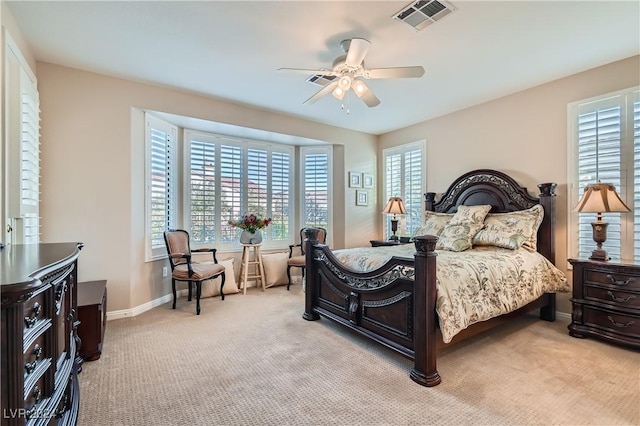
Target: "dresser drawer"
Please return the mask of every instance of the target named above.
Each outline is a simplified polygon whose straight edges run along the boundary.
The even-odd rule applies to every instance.
[[[47,313],[45,312],[46,300],[46,292],[39,292],[39,293],[30,298],[24,305],[24,334],[26,335],[32,330],[36,328],[39,321],[47,317]]]
[[[589,285],[585,285],[584,292],[584,296],[586,300],[609,303],[618,307],[622,307],[632,309],[638,309],[640,314],[640,293],[633,293],[616,288],[610,288],[596,287]]]
[[[623,289],[628,289],[628,288],[640,290],[640,279],[634,275],[616,271],[617,270],[606,271],[591,269],[585,269],[584,274],[584,284],[601,284],[609,287]]]
[[[602,310],[585,306],[583,308],[583,320],[585,325],[595,327],[607,331],[631,337],[640,338],[640,316],[628,315],[606,310]]]

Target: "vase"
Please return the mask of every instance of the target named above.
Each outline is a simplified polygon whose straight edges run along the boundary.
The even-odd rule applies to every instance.
[[[260,244],[262,241],[262,234],[260,230],[256,230],[255,232],[251,232],[247,230],[243,230],[240,236],[240,242],[243,244]]]

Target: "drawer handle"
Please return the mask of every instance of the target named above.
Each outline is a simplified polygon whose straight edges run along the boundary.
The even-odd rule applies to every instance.
[[[607,293],[612,299],[613,300],[617,302],[627,302],[632,299],[636,299],[634,295],[629,295],[628,297],[624,298],[617,297],[610,291],[607,292]]]
[[[615,321],[611,316],[607,316],[607,317],[613,325],[619,328],[625,328],[636,323],[632,320],[631,320],[628,322],[626,324]]]
[[[68,395],[65,395],[62,401],[62,406],[58,408],[55,412],[55,416],[60,419],[68,409],[69,399]]]
[[[31,315],[29,317],[25,317],[25,321],[27,328],[32,328],[37,322],[37,318],[40,314],[42,311],[42,307],[39,303],[35,302],[33,306]]]
[[[68,281],[64,280],[57,289],[55,298],[56,314],[60,314],[62,303],[65,293],[67,289],[67,282]]]
[[[36,404],[40,401],[42,396],[42,392],[39,388],[38,386],[35,386],[33,393],[33,396]]]
[[[35,369],[37,365],[37,361],[33,361],[25,364],[25,366],[24,366],[27,373],[27,374],[31,374]]]
[[[628,279],[624,281],[620,280],[616,280],[611,274],[607,274],[606,277],[607,278],[614,284],[616,285],[623,286],[627,285],[634,281],[634,279],[633,277],[629,277]]]
[[[37,344],[36,344],[33,350],[33,354],[35,355],[36,360],[40,359],[43,353],[43,351],[42,347]]]

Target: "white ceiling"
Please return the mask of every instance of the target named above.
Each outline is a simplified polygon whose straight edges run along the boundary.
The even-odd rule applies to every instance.
[[[8,6],[38,60],[129,79],[164,85],[372,134],[380,134],[640,53],[640,1],[453,1],[456,12],[420,32],[416,32],[406,24],[391,18],[410,1],[148,1],[6,1]],[[332,60],[341,54],[340,41],[351,37],[367,38],[372,44],[365,61],[367,68],[422,65],[427,73],[420,79],[369,80],[368,85],[383,102],[375,108],[368,108],[358,99],[352,96],[349,115],[339,107],[341,102],[329,95],[312,105],[301,104],[320,88],[306,82],[306,76],[277,72],[280,67],[309,68],[331,68]]]

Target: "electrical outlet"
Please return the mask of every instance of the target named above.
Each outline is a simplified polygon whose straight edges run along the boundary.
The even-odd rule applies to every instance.
[[[167,277],[168,275],[168,267],[164,266],[166,267],[163,267],[162,271],[162,275],[163,277]]]

